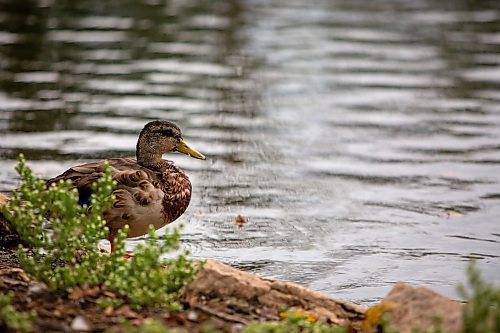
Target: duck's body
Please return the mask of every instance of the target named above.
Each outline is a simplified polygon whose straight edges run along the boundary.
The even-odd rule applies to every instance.
[[[188,147],[183,140],[179,129],[175,124],[164,121],[156,121],[147,124],[141,132],[137,145],[137,159],[129,158],[114,158],[108,160],[113,179],[118,183],[113,193],[116,199],[112,207],[105,211],[104,218],[110,232],[110,239],[113,249],[113,240],[118,230],[128,224],[129,228],[128,237],[137,237],[147,233],[150,225],[157,229],[172,222],[184,213],[190,202],[192,187],[187,175],[170,161],[162,160],[162,154],[171,151],[178,151],[200,159],[204,159],[203,155]],[[79,191],[79,200],[81,204],[89,203],[92,191],[90,186],[103,175],[105,160],[72,167],[62,174],[52,179],[48,183],[56,183],[62,180],[70,180]]]
[[[112,235],[127,224],[129,225],[128,237],[136,237],[146,234],[150,224],[157,229],[175,220],[184,213],[190,202],[192,188],[188,176],[171,162],[167,161],[160,170],[153,170],[140,166],[134,158],[115,158],[108,160],[113,178],[118,183],[113,193],[116,199],[112,207],[105,212],[104,217]],[[91,184],[103,175],[104,160],[98,162],[85,164],[73,167],[61,175],[49,181],[50,183],[62,180],[71,180],[79,192],[81,204],[90,203]]]

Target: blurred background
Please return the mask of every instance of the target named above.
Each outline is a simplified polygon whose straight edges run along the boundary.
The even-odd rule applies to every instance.
[[[49,179],[73,165],[97,159],[134,155],[138,131],[151,119],[169,119],[181,126],[188,142],[208,157],[204,162],[176,154],[168,156],[189,173],[194,189],[190,209],[178,220],[186,225],[183,242],[195,258],[213,258],[265,277],[290,280],[335,297],[369,305],[384,296],[398,279],[427,287],[456,298],[455,287],[463,278],[469,258],[476,258],[486,280],[500,280],[500,1],[379,0],[225,0],[131,0],[125,1],[79,0],[0,0],[0,191],[9,192],[19,184],[14,168],[16,156],[22,151],[37,174]],[[230,223],[239,213],[249,219],[242,227]]]

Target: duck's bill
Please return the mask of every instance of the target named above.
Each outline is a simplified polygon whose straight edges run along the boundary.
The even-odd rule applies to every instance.
[[[182,139],[181,139],[179,144],[176,149],[178,152],[191,156],[191,157],[203,160],[205,160],[205,156],[199,152],[192,148],[188,146],[184,140]]]

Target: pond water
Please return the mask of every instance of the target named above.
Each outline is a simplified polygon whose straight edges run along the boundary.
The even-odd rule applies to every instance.
[[[18,153],[23,152],[37,173],[48,179],[72,165],[96,159],[133,155],[138,132],[149,119],[169,119],[180,125],[188,142],[208,157],[204,162],[176,154],[168,156],[188,172],[195,188],[191,205],[179,221],[186,225],[183,242],[195,258],[214,258],[265,277],[291,280],[336,297],[366,304],[379,300],[398,279],[425,286],[455,298],[455,287],[463,278],[469,258],[477,258],[485,279],[500,280],[500,5],[498,1],[443,1],[263,0],[191,1],[129,0],[124,2],[43,0],[3,1],[0,17],[0,191],[7,192],[19,183],[13,167]],[[242,228],[230,223],[239,213],[249,219]]]

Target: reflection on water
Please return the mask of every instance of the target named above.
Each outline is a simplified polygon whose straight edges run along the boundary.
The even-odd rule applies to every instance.
[[[13,167],[18,152],[24,152],[38,173],[50,178],[74,163],[120,155],[133,155],[138,132],[148,120],[160,118],[178,122],[189,141],[209,158],[200,162],[178,155],[170,157],[188,171],[195,187],[193,202],[181,221],[186,223],[185,245],[199,258],[212,257],[267,277],[294,280],[336,297],[367,303],[380,299],[396,280],[406,280],[454,296],[454,286],[462,279],[467,259],[477,257],[487,279],[500,277],[500,231],[496,223],[500,218],[500,6],[494,1],[437,3],[433,1],[290,1],[134,1],[120,2],[51,0],[47,1],[3,1],[0,19],[0,166],[0,191],[11,190],[17,183]],[[250,220],[242,229],[230,223],[240,213]]]

